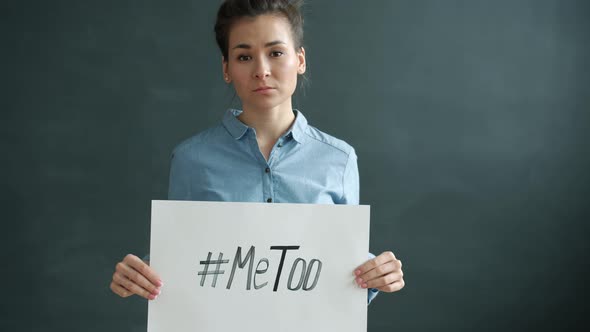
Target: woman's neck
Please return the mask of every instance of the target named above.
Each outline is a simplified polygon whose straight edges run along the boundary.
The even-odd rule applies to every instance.
[[[274,145],[279,138],[291,127],[295,119],[295,116],[291,107],[291,102],[279,105],[271,109],[267,109],[263,110],[250,108],[245,105],[243,111],[238,118],[245,124],[255,129],[257,138],[259,145]]]

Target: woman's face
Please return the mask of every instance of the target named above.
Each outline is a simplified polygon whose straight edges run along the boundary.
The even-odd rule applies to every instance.
[[[291,97],[295,90],[297,82],[297,75],[305,73],[305,53],[302,48],[296,52],[289,23],[285,17],[272,15],[261,15],[254,18],[242,18],[233,24],[229,34],[228,59],[222,59],[224,76],[228,82],[233,82],[236,92],[240,98],[244,109],[267,110],[282,106],[291,108]]]

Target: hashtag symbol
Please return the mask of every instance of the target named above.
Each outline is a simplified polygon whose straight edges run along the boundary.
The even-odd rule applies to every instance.
[[[203,271],[199,271],[198,274],[202,276],[200,282],[200,286],[203,286],[207,275],[214,275],[212,285],[214,288],[216,285],[217,278],[219,274],[224,274],[225,271],[220,269],[221,264],[229,263],[229,260],[222,260],[223,256],[223,253],[219,253],[218,259],[211,261],[212,252],[208,252],[207,260],[203,261],[200,261],[200,264],[205,266]],[[213,264],[217,266],[214,271],[209,271],[209,265]]]

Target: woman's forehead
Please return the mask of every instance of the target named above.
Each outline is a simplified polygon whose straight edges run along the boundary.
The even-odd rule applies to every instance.
[[[232,49],[239,45],[247,45],[251,47],[266,47],[270,43],[280,41],[284,44],[291,45],[292,41],[291,29],[288,20],[282,16],[276,15],[262,15],[254,17],[243,17],[236,21],[231,27],[229,37],[229,48]]]

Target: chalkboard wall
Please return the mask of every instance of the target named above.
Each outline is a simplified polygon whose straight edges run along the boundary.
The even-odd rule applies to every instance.
[[[391,249],[404,263],[406,287],[399,293],[379,295],[369,307],[368,331],[538,331],[577,330],[588,323],[590,155],[590,1],[561,0],[440,1],[436,0],[370,1],[308,0],[305,9],[309,85],[296,94],[293,105],[304,112],[311,124],[352,144],[359,157],[362,203],[371,205],[371,252],[378,253]],[[2,6],[2,85],[1,112],[2,291],[0,331],[147,331],[147,302],[139,298],[120,299],[108,289],[115,264],[127,253],[142,255],[149,251],[150,200],[166,199],[170,151],[182,140],[219,122],[226,108],[239,106],[239,100],[222,79],[220,57],[211,31],[219,1],[160,0],[46,1],[3,1]]]

